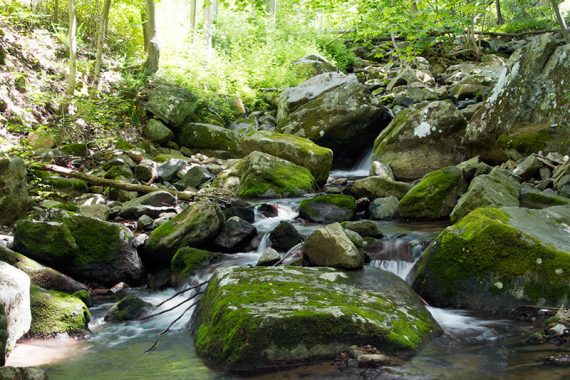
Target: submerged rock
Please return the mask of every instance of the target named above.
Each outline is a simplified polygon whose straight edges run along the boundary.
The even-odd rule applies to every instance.
[[[346,274],[327,268],[289,268],[285,267],[263,268],[230,267],[217,270],[211,280],[196,310],[194,341],[198,355],[207,361],[231,370],[247,370],[267,368],[282,365],[299,364],[314,360],[331,358],[353,345],[372,345],[387,353],[415,353],[439,328],[421,302],[403,281],[389,273],[380,271],[375,284],[376,291],[362,290],[350,285]]]
[[[30,328],[31,323],[30,304],[30,279],[24,272],[0,260],[0,366],[5,365],[5,358],[14,347],[17,340],[27,333]]]
[[[570,206],[558,206],[540,210],[532,210],[514,207],[477,209],[466,216],[458,223],[445,229],[426,250],[412,272],[414,289],[425,299],[436,306],[510,310],[517,306],[531,304],[543,306],[558,306],[567,302],[570,296],[570,235],[567,228],[570,223]]]
[[[299,209],[300,216],[313,222],[322,223],[340,222],[352,219],[356,211],[356,202],[354,198],[346,195],[332,194],[325,195],[321,195],[308,199],[303,200],[300,204]]]
[[[327,266],[348,269],[357,269],[362,267],[364,263],[364,256],[349,238],[339,223],[334,223],[316,230],[310,235],[305,242],[303,252],[313,265],[320,266]]]

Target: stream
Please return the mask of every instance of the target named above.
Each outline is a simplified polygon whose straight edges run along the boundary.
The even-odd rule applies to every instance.
[[[248,375],[253,379],[332,379],[358,378],[369,379],[570,379],[570,370],[563,367],[548,367],[543,364],[544,359],[555,353],[560,354],[555,346],[527,346],[523,341],[533,327],[526,322],[498,319],[494,316],[480,315],[460,310],[451,310],[429,307],[429,310],[444,330],[444,335],[429,342],[414,358],[400,365],[369,369],[350,368],[341,370],[332,362],[281,370],[277,373]],[[31,340],[20,342],[9,358],[7,365],[18,366],[41,366],[52,380],[207,379],[230,379],[242,377],[218,372],[205,366],[195,353],[188,325],[192,315],[188,313],[172,327],[170,332],[162,336],[155,350],[145,353],[152,345],[158,334],[178,316],[178,311],[166,313],[150,320],[111,324],[103,322],[103,316],[113,303],[105,303],[92,308],[91,333],[85,340],[62,336],[47,340]],[[385,236],[380,245],[367,249],[371,260],[370,265],[392,272],[405,279],[427,245],[446,225],[439,223],[406,223],[392,221],[378,223]],[[225,255],[224,259],[194,276],[189,285],[198,284],[208,279],[217,267],[240,265],[254,265],[269,243],[267,236],[282,220],[290,220],[302,234],[307,235],[320,226],[316,224],[304,225],[295,220],[301,198],[262,201],[278,206],[278,217],[265,218],[257,211],[255,226],[264,236],[257,251]],[[134,294],[155,305],[173,296],[177,290],[153,291],[142,289],[133,289]],[[352,171],[331,173],[335,176],[366,176],[370,158],[365,156]],[[174,298],[159,309],[166,309],[180,302],[193,293],[188,293]]]

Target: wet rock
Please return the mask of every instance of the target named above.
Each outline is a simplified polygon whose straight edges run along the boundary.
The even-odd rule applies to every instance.
[[[277,227],[270,233],[269,238],[272,248],[282,252],[288,252],[291,248],[304,241],[304,238],[293,225],[289,222],[285,221],[281,221]]]
[[[104,316],[105,321],[116,322],[130,321],[138,319],[148,313],[152,309],[152,304],[143,300],[140,298],[133,295],[128,295],[112,306]]]
[[[0,260],[0,365],[3,366],[7,355],[14,347],[17,340],[27,333],[30,328],[31,321],[30,306],[30,279],[24,272]]]
[[[364,256],[348,237],[342,227],[339,223],[333,223],[317,230],[310,235],[305,242],[303,252],[313,265],[320,266],[328,266],[337,268],[352,269],[357,269],[362,267],[364,263]]]
[[[455,166],[445,168],[429,173],[402,198],[399,203],[399,213],[402,218],[415,220],[430,219],[439,219],[448,218],[450,214],[453,210],[459,198],[466,189],[466,184],[463,177],[463,172]]]
[[[482,207],[492,207],[519,206],[519,198],[520,184],[510,176],[508,172],[499,168],[495,168],[490,174],[478,176],[472,181],[467,191],[461,197],[450,215],[450,219],[454,222],[459,220],[473,210]]]
[[[344,75],[340,73],[325,73],[314,77],[296,87],[286,89],[281,94],[277,119],[279,131],[305,137],[322,146],[332,149],[336,157],[352,156],[362,150],[390,121],[389,112],[383,107],[374,107],[370,94],[364,85],[359,83],[355,75]]]
[[[564,303],[570,294],[567,284],[570,277],[570,236],[565,226],[570,223],[570,206],[558,206],[539,210],[533,210],[514,207],[477,209],[466,216],[458,223],[445,229],[426,250],[412,271],[413,286],[423,298],[432,304],[445,307],[450,306],[477,309],[491,309],[508,310],[523,305],[558,306]]]
[[[218,233],[222,227],[225,219],[221,209],[217,204],[209,201],[201,201],[192,204],[178,215],[167,221],[151,232],[145,244],[143,252],[143,259],[148,262],[150,268],[163,267],[169,265],[174,253],[180,248],[186,246],[200,247],[210,242]]]
[[[356,210],[356,202],[354,198],[346,195],[329,194],[327,195],[321,195],[308,199],[303,200],[300,204],[299,209],[300,216],[313,222],[322,223],[328,223],[344,221],[352,219]]]
[[[153,218],[158,217],[161,213],[168,212],[174,212],[176,203],[177,201],[175,196],[168,192],[164,191],[156,191],[158,192],[153,192],[134,199],[123,204],[119,212],[119,216],[126,218],[136,219],[141,217],[143,215],[147,215]]]
[[[403,197],[412,187],[410,184],[403,182],[396,181],[381,177],[374,176],[363,179],[356,180],[350,188],[350,191],[358,197],[365,197],[372,200],[379,198],[391,197],[393,196],[399,199]]]
[[[236,205],[224,210],[224,214],[227,220],[228,219],[234,216],[240,217],[242,219],[250,223],[255,223],[255,212],[252,206],[244,206]]]
[[[174,274],[175,282],[179,284],[199,271],[208,267],[212,263],[218,259],[219,254],[212,252],[195,248],[188,247],[180,248],[173,257],[170,263],[170,271]]]
[[[144,128],[143,131],[144,136],[148,138],[151,141],[158,144],[166,144],[174,138],[174,134],[171,129],[166,126],[160,121],[156,119],[151,119]]]
[[[91,318],[87,307],[82,300],[74,296],[52,290],[46,290],[36,286],[32,286],[31,291],[31,304],[32,322],[29,335],[39,337],[47,337],[62,333],[73,334],[79,334],[84,333],[87,329],[87,325]]]
[[[360,221],[346,222],[341,223],[342,227],[346,230],[348,229],[357,233],[363,237],[381,238],[383,235],[378,224],[370,220],[358,220]]]
[[[250,223],[236,216],[235,216],[228,219],[214,240],[214,246],[221,251],[228,252],[235,252],[246,245],[257,233],[257,229]]]
[[[392,196],[390,197],[378,198],[373,201],[368,208],[368,212],[371,219],[376,220],[390,220],[396,218],[399,214],[399,201],[397,197]]]
[[[191,187],[198,188],[203,184],[214,178],[214,176],[206,167],[200,166],[194,166],[187,171],[182,178],[185,187]]]
[[[256,266],[272,266],[280,261],[281,259],[279,252],[272,248],[267,248],[262,254],[258,260]]]
[[[146,106],[147,110],[166,123],[178,126],[182,124],[187,118],[194,114],[197,107],[196,98],[190,93],[180,88],[172,86],[161,85],[153,89],[149,92],[148,99]]]
[[[277,365],[304,363],[310,360],[334,358],[338,353],[348,350],[354,344],[363,345],[370,344],[388,353],[414,353],[433,334],[438,332],[439,328],[421,302],[409,289],[403,281],[386,271],[377,277],[376,284],[378,291],[362,290],[350,285],[346,274],[326,268],[277,267],[269,268],[229,267],[216,271],[196,310],[194,343],[199,356],[228,370],[247,370],[271,368]],[[394,315],[399,315],[395,324]]]
[[[27,212],[28,208],[31,204],[31,200],[28,195],[27,173],[25,164],[23,160],[17,157],[5,158],[0,159],[0,210],[3,210],[0,214],[0,225],[11,223]]]
[[[389,165],[387,165],[379,161],[373,161],[370,168],[370,176],[375,176],[392,180],[395,180],[394,177],[392,170]]]
[[[435,101],[417,109],[410,109],[401,111],[390,124],[376,139],[374,145],[374,158],[390,166],[396,179],[408,181],[418,179],[428,173],[448,166],[455,165],[463,161],[464,155],[461,149],[461,143],[467,122],[461,113],[450,101]]]

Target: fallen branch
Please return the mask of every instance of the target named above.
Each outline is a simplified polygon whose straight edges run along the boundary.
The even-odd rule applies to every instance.
[[[198,288],[210,282],[208,280],[199,284],[185,289],[176,293],[172,296],[155,306],[155,308],[157,308],[161,306],[170,301],[178,296],[187,292]]]
[[[197,304],[197,300],[189,306],[175,319],[163,330],[159,333],[154,342],[152,346],[143,353],[147,353],[150,352],[155,349],[158,344],[160,337],[165,334],[169,332],[171,327],[177,322],[193,307]]]
[[[194,200],[196,193],[182,192],[139,184],[133,184],[116,180],[102,178],[84,173],[78,171],[55,165],[44,165],[42,169],[67,177],[76,178],[97,186],[104,186],[109,187],[146,194],[159,191],[166,191],[177,197],[178,199],[185,200]]]
[[[164,314],[176,309],[177,308],[197,297],[202,294],[204,293],[202,292],[198,292],[193,295],[187,299],[168,309],[163,310],[157,313],[146,316],[140,319],[142,321]]]

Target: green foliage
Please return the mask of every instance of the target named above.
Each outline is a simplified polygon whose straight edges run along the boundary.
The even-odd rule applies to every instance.
[[[341,71],[346,72],[350,69],[357,57],[355,53],[346,45],[346,41],[343,39],[338,39],[336,38],[331,40],[329,35],[327,39],[320,37],[317,41],[318,47],[321,53],[329,58]]]

